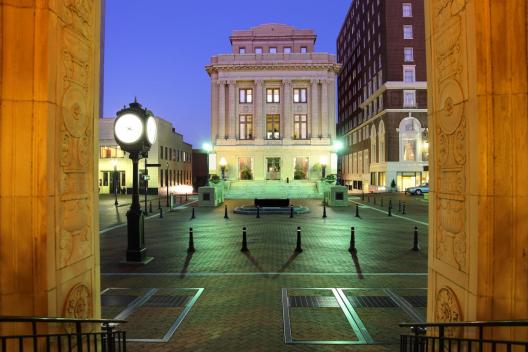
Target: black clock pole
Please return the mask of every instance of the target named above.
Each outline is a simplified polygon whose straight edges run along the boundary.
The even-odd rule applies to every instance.
[[[139,152],[129,154],[133,164],[133,186],[132,203],[127,213],[127,224],[128,246],[126,256],[127,262],[143,262],[146,258],[146,249],[144,245],[144,216],[140,206],[139,195],[139,179],[138,172]]]

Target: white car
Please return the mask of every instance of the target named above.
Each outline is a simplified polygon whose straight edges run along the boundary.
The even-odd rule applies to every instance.
[[[430,184],[426,183],[419,186],[415,187],[406,188],[405,193],[408,193],[412,195],[420,195],[424,193],[429,193],[429,185]]]

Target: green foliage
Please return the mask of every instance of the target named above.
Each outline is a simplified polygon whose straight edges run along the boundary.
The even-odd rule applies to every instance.
[[[321,171],[322,167],[320,163],[317,163],[312,166],[312,170],[313,172],[317,172]]]
[[[210,177],[209,182],[211,183],[218,184],[221,180],[221,179],[218,175],[214,174],[211,174]]]
[[[395,189],[396,187],[396,183],[394,179],[393,178],[390,185],[392,189]]]
[[[252,174],[251,170],[247,167],[244,167],[241,171],[241,179],[244,180],[252,180],[253,177]]]
[[[297,180],[301,180],[306,178],[306,174],[305,171],[299,168],[296,168],[294,174],[294,179]]]
[[[337,178],[335,174],[329,174],[331,175],[327,175],[324,179],[324,183],[325,182],[329,184],[331,184],[335,183]]]

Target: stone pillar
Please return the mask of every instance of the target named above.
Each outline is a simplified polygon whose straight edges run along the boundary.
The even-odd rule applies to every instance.
[[[293,121],[292,110],[292,82],[289,80],[283,80],[283,86],[284,98],[282,103],[283,107],[283,113],[281,119],[284,121],[283,126],[283,130],[281,133],[285,139],[292,139],[293,134],[292,119]]]
[[[228,81],[228,116],[227,121],[228,127],[225,128],[228,132],[229,139],[236,139],[236,124],[237,120],[236,115],[236,99],[235,95],[236,81]]]
[[[335,91],[336,91],[335,80],[327,80],[328,86],[328,131],[330,137],[333,141],[336,137],[336,117],[335,112],[336,114]]]
[[[264,133],[264,122],[265,118],[263,115],[263,107],[264,103],[263,92],[263,80],[255,80],[255,103],[254,110],[255,116],[254,120],[255,136],[256,141],[260,141],[265,138]]]
[[[428,78],[429,128],[431,139],[430,182],[431,186],[429,222],[429,280],[428,321],[519,319],[528,316],[528,216],[526,179],[528,174],[527,7],[526,0],[497,1],[489,0],[448,1],[432,0],[426,2],[426,37]],[[505,337],[494,333],[495,338]]]
[[[319,101],[319,92],[318,88],[319,84],[319,81],[314,79],[315,80],[311,80],[311,132],[312,138],[317,138],[321,135],[320,124]]]
[[[225,139],[227,134],[226,131],[226,112],[225,101],[226,103],[225,94],[225,81],[219,79],[218,84],[218,139]]]
[[[328,108],[329,104],[328,87],[328,82],[327,80],[323,80],[321,86],[322,91],[321,102],[321,111],[320,115],[321,123],[321,134],[323,138],[328,138],[329,136],[329,129]]]
[[[0,315],[55,316],[82,318],[100,318],[100,278],[97,165],[98,155],[98,122],[100,109],[101,1],[82,2],[57,0],[39,2],[27,1],[23,6],[11,1],[1,3],[2,25],[0,29],[2,41],[0,75],[1,79],[0,138],[0,175],[1,179],[0,200]],[[10,326],[2,323],[3,333],[11,334],[24,331],[21,324]]]
[[[211,137],[211,142],[216,145],[216,140],[218,137],[218,81],[214,78],[212,76],[211,81]]]

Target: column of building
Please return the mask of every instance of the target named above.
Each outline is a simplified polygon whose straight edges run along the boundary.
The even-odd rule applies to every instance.
[[[319,102],[319,92],[318,87],[319,85],[318,80],[314,79],[311,82],[311,128],[312,138],[316,138],[320,136],[321,133],[320,128],[320,118],[318,106]]]
[[[335,81],[333,80],[329,80],[327,81],[328,87],[328,96],[329,94],[328,101],[328,122],[329,136],[333,141],[336,137],[336,120],[335,113],[336,109],[335,104]]]
[[[227,134],[229,139],[236,139],[236,120],[237,122],[236,113],[236,99],[235,95],[236,81],[232,80],[228,82],[228,116],[227,121],[228,127],[226,128],[228,132]]]
[[[226,135],[225,120],[226,120],[225,111],[225,81],[221,80],[219,81],[218,82],[218,138],[220,139],[224,139]]]
[[[255,140],[261,140],[264,138],[263,127],[264,129],[263,120],[264,120],[263,113],[263,80],[255,80],[255,96],[254,111],[255,117],[254,121],[255,135]]]
[[[321,110],[322,110],[320,115],[321,117],[321,134],[323,138],[327,138],[329,137],[328,128],[329,128],[328,121],[328,114],[329,116],[328,109],[329,104],[328,91],[328,81],[326,80],[322,80],[321,85],[322,94],[321,99]]]
[[[292,118],[293,120],[291,108],[292,102],[291,103],[292,97],[292,90],[291,92],[292,82],[289,80],[283,80],[283,90],[284,94],[283,107],[283,115],[280,119],[284,121],[283,127],[284,129],[282,132],[283,137],[287,139],[292,139]]]
[[[218,136],[218,87],[217,89],[218,82],[216,79],[212,79],[211,82],[211,140],[214,144]]]

